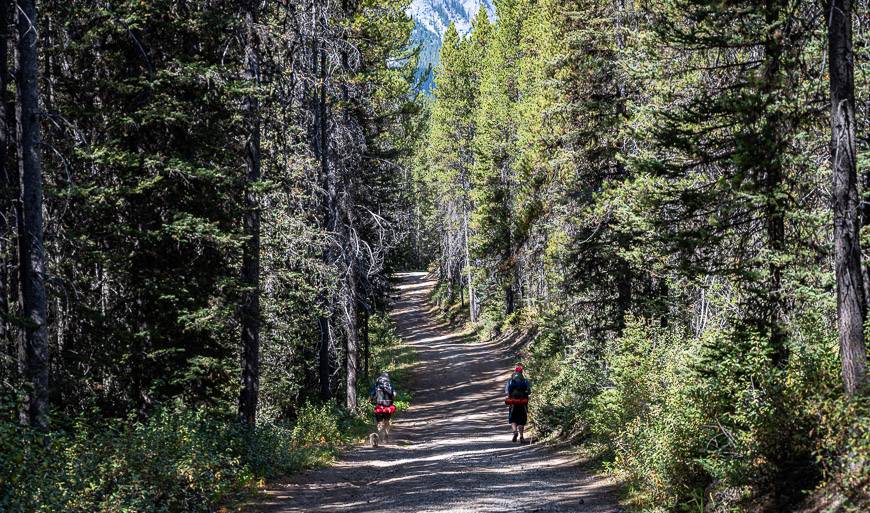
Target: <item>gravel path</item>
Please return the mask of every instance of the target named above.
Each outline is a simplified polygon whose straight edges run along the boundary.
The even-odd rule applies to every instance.
[[[610,482],[585,470],[574,457],[538,444],[520,446],[511,442],[501,393],[514,363],[504,346],[471,341],[437,321],[426,300],[434,283],[423,273],[403,273],[391,312],[402,337],[417,350],[420,361],[415,370],[413,407],[395,417],[391,439],[385,448],[358,447],[348,453],[333,467],[303,472],[267,491],[266,509],[269,513],[324,512],[363,513],[568,512],[613,513],[620,511]]]

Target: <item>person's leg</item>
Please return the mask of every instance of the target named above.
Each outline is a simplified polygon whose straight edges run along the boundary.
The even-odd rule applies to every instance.
[[[527,421],[527,417],[528,413],[527,406],[523,405],[521,410],[517,412],[518,416],[515,420],[517,421],[520,443],[523,443],[525,440],[524,435],[524,431],[525,425]]]
[[[390,435],[391,423],[391,416],[387,416],[384,421],[384,431],[385,435],[384,438],[385,442],[389,437]]]
[[[382,414],[376,414],[376,419],[377,423],[376,427],[377,433],[379,440],[384,441],[384,434],[383,430],[384,426],[383,427],[385,416]]]

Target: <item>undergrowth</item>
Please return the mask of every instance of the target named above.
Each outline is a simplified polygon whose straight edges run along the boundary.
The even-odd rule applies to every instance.
[[[365,383],[360,383],[361,409],[351,413],[333,401],[303,404],[293,422],[261,421],[252,432],[234,419],[200,407],[189,407],[177,402],[157,409],[145,419],[100,419],[85,415],[72,419],[53,419],[53,430],[44,435],[19,424],[16,417],[22,398],[7,396],[0,404],[0,511],[11,513],[211,513],[250,497],[267,480],[279,478],[303,469],[330,464],[343,449],[363,439],[369,431],[372,414]],[[411,397],[407,385],[416,354],[402,343],[387,315],[372,316],[370,326],[372,349],[370,365],[372,378],[381,370],[389,371],[399,391],[397,406],[400,411],[409,406]]]

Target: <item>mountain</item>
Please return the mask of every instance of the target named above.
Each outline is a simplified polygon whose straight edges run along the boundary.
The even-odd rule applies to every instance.
[[[438,63],[440,50],[444,35],[450,23],[454,23],[460,35],[465,36],[471,31],[473,21],[481,8],[485,8],[491,20],[495,18],[495,9],[494,0],[413,0],[407,10],[407,14],[415,21],[415,27],[412,32],[411,39],[412,44],[420,44],[420,60],[417,72],[418,80],[429,68],[434,69]],[[421,90],[430,91],[433,85],[431,74],[420,85]]]

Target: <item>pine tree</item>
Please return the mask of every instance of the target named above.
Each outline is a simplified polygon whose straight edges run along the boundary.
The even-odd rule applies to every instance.
[[[517,245],[514,239],[513,198],[515,187],[514,167],[517,125],[515,118],[515,104],[518,100],[517,67],[520,56],[521,25],[523,14],[517,2],[506,0],[497,4],[499,19],[494,28],[490,28],[485,10],[481,9],[474,30],[475,41],[482,41],[478,61],[482,63],[479,81],[480,92],[476,111],[474,147],[475,159],[472,171],[473,198],[475,209],[472,218],[473,237],[472,250],[480,278],[478,288],[483,297],[493,298],[493,288],[502,293],[500,300],[489,299],[488,303],[506,315],[513,313],[518,304],[520,264],[517,260]]]
[[[470,195],[471,185],[471,168],[474,162],[473,143],[476,126],[474,120],[477,104],[477,92],[479,88],[476,57],[485,52],[485,44],[474,35],[470,39],[462,40],[452,24],[445,34],[440,61],[435,77],[435,102],[432,110],[428,150],[435,193],[439,196],[438,206],[446,232],[442,240],[442,276],[448,287],[448,299],[453,300],[457,287],[461,295],[463,278],[469,294],[469,311],[472,322],[477,321],[478,307],[473,279],[469,246],[469,223],[473,205]]]

